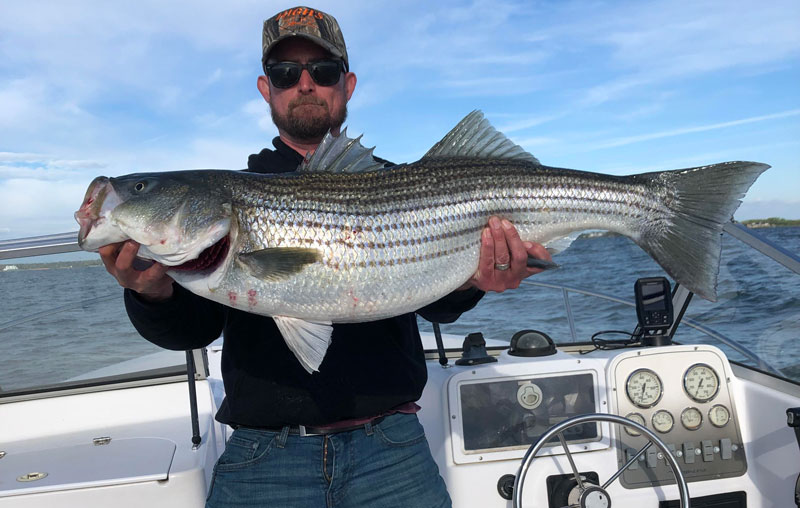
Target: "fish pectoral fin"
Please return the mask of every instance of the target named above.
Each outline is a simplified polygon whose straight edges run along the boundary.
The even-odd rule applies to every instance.
[[[287,345],[307,372],[312,373],[317,371],[331,342],[332,326],[330,322],[312,322],[286,316],[272,316]]]
[[[527,259],[526,266],[530,268],[535,268],[543,270],[548,270],[560,268],[560,265],[551,261],[546,260],[533,257],[529,255]]]
[[[319,249],[286,247],[288,248],[271,248],[240,254],[236,258],[238,263],[251,275],[258,279],[268,281],[278,281],[289,277],[299,272],[306,266],[322,259],[322,253]]]

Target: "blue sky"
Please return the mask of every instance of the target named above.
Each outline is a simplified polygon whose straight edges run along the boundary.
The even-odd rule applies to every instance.
[[[347,123],[350,134],[364,133],[364,144],[377,146],[376,154],[396,162],[415,161],[469,111],[481,108],[491,122],[547,165],[618,174],[688,167],[729,160],[755,160],[773,165],[752,188],[735,217],[740,220],[772,216],[800,218],[800,7],[798,0],[742,1],[471,1],[396,1],[317,2],[313,5],[338,17],[358,80]],[[26,1],[0,2],[0,239],[77,230],[72,214],[94,176],[194,168],[244,168],[247,156],[269,145],[276,131],[255,85],[259,70],[262,20],[294,3],[262,1]]]

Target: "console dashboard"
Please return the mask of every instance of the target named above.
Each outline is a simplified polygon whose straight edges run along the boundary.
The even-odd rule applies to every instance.
[[[530,445],[554,425],[573,416],[595,413],[611,413],[634,420],[655,432],[678,461],[687,482],[739,477],[747,473],[747,463],[731,381],[733,374],[724,353],[712,346],[674,346],[591,352],[582,356],[559,351],[553,356],[525,359],[509,355],[507,349],[495,354],[499,361],[480,365],[443,367],[429,361],[429,381],[420,403],[423,408],[420,417],[439,468],[448,485],[455,506],[470,506],[479,500],[481,506],[507,506],[499,494],[503,480],[515,475]],[[597,422],[571,428],[564,436],[581,476],[603,483],[618,470],[648,441],[620,425]],[[626,503],[650,503],[655,498],[677,499],[676,483],[662,452],[651,446],[608,489]],[[555,502],[550,487],[573,474],[561,444],[554,439],[539,452],[528,474],[541,481],[526,482],[526,498]],[[491,488],[485,499],[476,499],[476,488],[461,500],[459,485],[466,487],[486,483]]]
[[[645,349],[618,356],[609,364],[613,406],[617,414],[637,422],[656,432],[677,459],[687,482],[743,475],[747,468],[746,458],[736,413],[735,401],[729,386],[731,377],[726,360],[718,350],[690,347],[689,351],[666,348],[649,351]],[[621,481],[629,489],[675,482],[662,454],[652,447],[624,472]],[[616,434],[620,442],[618,463],[620,468],[648,441],[628,427]]]

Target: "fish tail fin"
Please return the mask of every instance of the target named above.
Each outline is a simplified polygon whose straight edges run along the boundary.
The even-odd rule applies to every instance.
[[[710,301],[716,301],[716,289],[721,251],[721,235],[724,224],[730,222],[744,195],[760,174],[771,166],[761,163],[736,161],[682,170],[643,174],[633,177],[649,179],[666,191],[665,205],[670,209],[667,215],[648,224],[636,243],[655,259],[669,275],[696,294]]]

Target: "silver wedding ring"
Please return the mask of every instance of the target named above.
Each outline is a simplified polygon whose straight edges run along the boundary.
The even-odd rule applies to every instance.
[[[509,269],[510,265],[509,263],[496,263],[495,265],[495,269],[499,271],[505,271]]]

